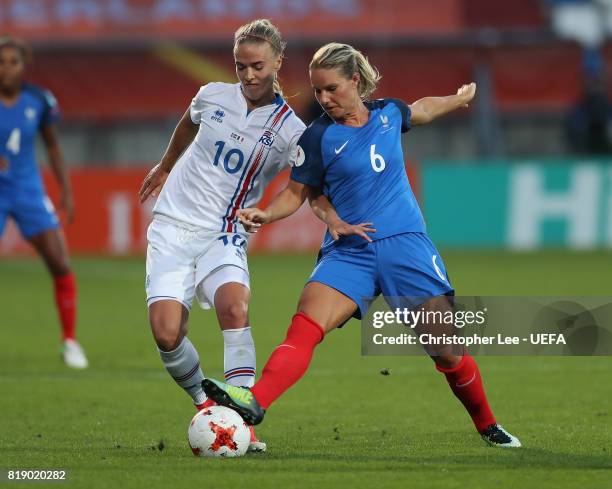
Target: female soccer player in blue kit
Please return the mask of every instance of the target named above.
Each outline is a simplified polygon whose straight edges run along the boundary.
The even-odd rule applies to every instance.
[[[475,95],[475,83],[464,85],[452,96],[423,98],[409,105],[398,99],[365,100],[375,89],[380,76],[362,54],[349,45],[333,43],[318,49],[310,65],[310,76],[315,95],[325,113],[308,127],[298,142],[300,152],[287,187],[265,210],[245,209],[242,215],[243,222],[252,228],[291,215],[303,202],[304,186],[318,190],[329,198],[336,210],[328,209],[325,216],[330,229],[324,240],[317,265],[304,289],[285,340],[274,351],[263,370],[261,378],[251,389],[237,388],[209,379],[203,381],[204,390],[214,400],[238,411],[249,424],[260,424],[267,408],[306,372],[315,347],[328,332],[342,325],[353,316],[359,318],[366,312],[368,305],[365,301],[382,293],[394,308],[394,298],[420,298],[420,307],[426,310],[452,311],[449,297],[454,293],[438,251],[425,233],[424,221],[406,175],[400,137],[414,125],[425,124],[447,113],[468,105]],[[451,349],[441,349],[431,354],[438,370],[444,374],[452,390],[466,408],[482,438],[491,445],[502,447],[520,447],[520,441],[498,425],[487,401],[479,371],[474,359],[466,353],[457,356]],[[354,235],[341,237],[348,223],[366,221],[372,224],[369,244]]]
[[[56,100],[50,92],[23,82],[23,78],[28,51],[24,44],[9,37],[0,38],[0,237],[8,216],[13,218],[24,238],[29,241],[44,260],[53,278],[56,302],[62,328],[62,357],[68,366],[74,368],[86,368],[88,363],[82,348],[76,340],[76,281],[70,267],[67,248],[57,215],[50,200],[46,195],[35,157],[35,138],[40,131],[50,164],[61,190],[61,206],[66,212],[69,222],[75,210],[68,176],[63,165],[63,159],[57,139],[55,127],[60,115]]]

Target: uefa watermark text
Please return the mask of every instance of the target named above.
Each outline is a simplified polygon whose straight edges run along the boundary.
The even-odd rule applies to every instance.
[[[388,297],[371,300],[368,312],[362,320],[362,355],[440,355],[453,354],[460,355],[467,351],[472,354],[507,355],[577,355],[581,356],[612,355],[612,297],[439,297],[434,299],[413,297]]]

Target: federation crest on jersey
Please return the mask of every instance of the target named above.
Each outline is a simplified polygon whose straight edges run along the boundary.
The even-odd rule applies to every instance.
[[[269,130],[265,130],[259,141],[261,143],[266,146],[271,147],[274,141],[274,134],[273,132]]]
[[[219,108],[217,109],[216,109],[213,115],[212,117],[211,115],[211,120],[215,121],[219,123],[222,123],[225,116],[225,112]]]
[[[33,121],[36,117],[36,111],[35,109],[31,107],[27,107],[24,112],[24,114],[26,118],[29,122]]]

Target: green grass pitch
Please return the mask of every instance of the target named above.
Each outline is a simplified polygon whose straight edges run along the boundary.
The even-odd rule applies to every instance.
[[[59,362],[58,332],[49,279],[37,259],[0,260],[0,316],[2,347],[0,358],[0,469],[19,468],[68,469],[69,480],[54,487],[116,487],[305,488],[309,487],[500,488],[612,487],[612,358],[482,357],[478,359],[493,409],[502,424],[522,439],[525,449],[508,451],[487,447],[476,434],[467,415],[427,357],[360,357],[359,324],[355,322],[332,334],[318,347],[309,374],[272,407],[258,433],[268,444],[269,452],[235,459],[199,459],[192,456],[186,441],[187,424],[194,413],[191,401],[171,380],[160,363],[147,323],[143,286],[143,259],[82,258],[73,260],[80,287],[79,334],[92,366],[82,373],[68,370]],[[443,255],[459,295],[612,295],[611,254],[558,252],[526,254],[483,252],[450,252]],[[253,296],[251,314],[260,367],[284,334],[314,256],[280,256],[251,256]],[[190,322],[190,337],[198,349],[206,375],[222,377],[222,340],[212,313],[195,309]],[[24,487],[30,484],[5,482],[7,486]],[[390,376],[379,374],[386,367]]]

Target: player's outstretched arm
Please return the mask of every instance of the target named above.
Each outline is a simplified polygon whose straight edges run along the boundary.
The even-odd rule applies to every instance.
[[[290,179],[287,185],[272,201],[265,209],[253,208],[247,208],[239,210],[237,214],[241,222],[249,232],[254,233],[264,224],[270,223],[289,216],[296,212],[301,206],[305,200],[308,194],[308,186]]]
[[[160,162],[154,167],[151,170],[145,178],[139,191],[139,199],[142,204],[150,196],[156,197],[161,190],[170,172],[178,159],[191,143],[198,132],[199,126],[191,121],[190,111],[189,107],[177,125],[174,131],[169,144]]]
[[[74,203],[72,191],[69,178],[64,164],[63,155],[58,140],[54,124],[50,124],[41,129],[42,137],[47,154],[49,163],[60,189],[60,208],[65,211],[68,223],[72,222],[74,215]]]
[[[464,85],[458,89],[455,95],[443,97],[426,97],[418,100],[410,105],[411,113],[410,121],[412,125],[419,125],[429,123],[437,118],[460,108],[467,108],[474,97],[476,92],[476,85],[473,81],[472,83]]]

